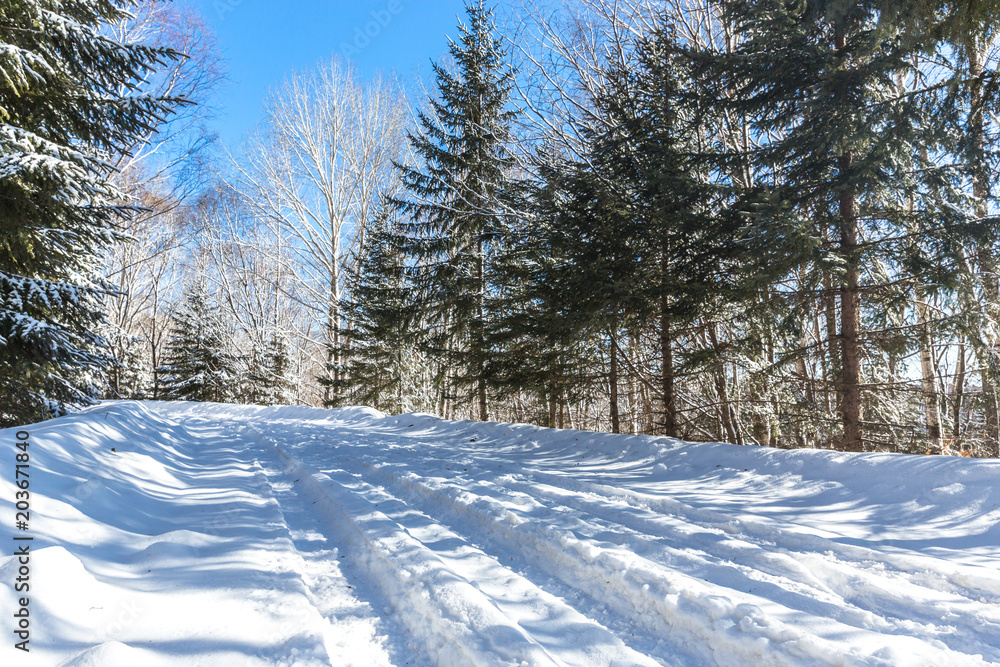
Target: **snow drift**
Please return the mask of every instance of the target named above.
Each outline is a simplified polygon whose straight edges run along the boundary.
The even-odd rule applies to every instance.
[[[386,416],[367,408],[326,410],[200,404],[115,402],[31,427],[31,653],[17,650],[8,612],[0,662],[13,665],[678,665],[1000,665],[1000,461],[957,458],[778,450],[538,428],[529,425],[446,421],[424,414]],[[18,532],[13,523],[15,429],[0,432],[8,459],[0,488],[8,510],[1,537],[9,548]],[[0,595],[5,611],[18,608],[16,558],[0,558]]]

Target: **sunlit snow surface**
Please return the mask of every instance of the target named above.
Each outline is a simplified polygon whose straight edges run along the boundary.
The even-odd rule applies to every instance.
[[[359,665],[570,665],[1000,665],[1000,462],[956,458],[777,450],[545,429],[524,425],[449,422],[425,415],[384,416],[365,407],[339,410],[127,402],[103,404],[79,414],[31,427],[31,653],[13,648],[16,561],[0,557],[0,665]],[[2,554],[13,553],[14,521],[14,429],[0,432],[0,493],[6,508],[0,530]]]

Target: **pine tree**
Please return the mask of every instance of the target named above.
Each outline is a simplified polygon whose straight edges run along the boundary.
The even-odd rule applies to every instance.
[[[238,377],[235,357],[229,352],[226,331],[218,310],[211,302],[204,280],[199,278],[193,281],[185,290],[182,306],[171,316],[173,333],[166,347],[165,362],[158,370],[165,396],[171,400],[185,400],[209,402],[227,402],[233,398]]]
[[[501,202],[510,161],[506,148],[513,113],[506,109],[513,78],[505,63],[506,54],[494,32],[493,13],[479,0],[466,5],[469,23],[459,26],[461,37],[449,49],[457,70],[454,75],[438,64],[433,65],[439,97],[430,101],[431,111],[419,115],[419,131],[408,138],[421,167],[399,166],[408,197],[396,200],[397,210],[407,218],[408,251],[422,268],[420,281],[424,302],[436,325],[434,335],[428,339],[430,352],[448,360],[448,365],[456,369],[457,385],[467,391],[467,399],[476,404],[481,421],[489,418],[486,366],[490,353],[486,343],[489,320],[490,281],[492,245],[505,224]]]
[[[489,333],[489,347],[496,351],[489,363],[489,375],[497,386],[500,398],[510,398],[524,391],[532,393],[544,408],[534,419],[550,427],[557,427],[565,406],[592,389],[594,384],[588,368],[596,350],[587,341],[590,330],[586,324],[592,308],[577,298],[589,285],[581,285],[573,279],[583,267],[575,265],[579,259],[565,245],[579,241],[568,231],[567,216],[578,216],[573,195],[579,181],[587,178],[583,166],[562,157],[549,147],[544,147],[535,158],[539,175],[537,182],[525,181],[512,188],[512,201],[523,214],[504,231],[493,269],[504,289],[494,303],[501,313]]]
[[[609,85],[593,103],[600,122],[587,133],[588,151],[578,162],[557,163],[543,170],[548,182],[544,187],[547,213],[554,221],[545,240],[548,268],[539,283],[541,302],[561,304],[553,321],[558,327],[569,327],[576,341],[597,341],[609,358],[608,383],[612,425],[617,424],[618,341],[626,332],[653,331],[658,341],[661,432],[676,437],[679,433],[676,381],[678,361],[675,357],[678,334],[727,289],[726,263],[733,252],[730,227],[715,212],[719,188],[708,179],[695,149],[699,133],[699,117],[685,104],[684,83],[688,77],[668,35],[660,32],[640,44],[637,60],[633,68],[609,67],[604,76]],[[566,348],[566,331],[558,334]]]
[[[419,318],[419,302],[409,276],[399,234],[384,212],[371,227],[366,250],[357,273],[350,283],[349,326],[347,334],[352,343],[346,372],[350,385],[351,401],[393,413],[411,411],[416,401],[415,391],[419,373],[418,335],[415,329]]]
[[[120,21],[133,3],[102,0],[15,0],[0,7],[0,198],[4,213],[0,230],[0,426],[44,418],[97,399],[108,358],[98,331],[102,323],[102,301],[111,290],[96,278],[96,259],[107,245],[120,240],[114,224],[130,212],[109,180],[112,160],[143,139],[176,106],[174,101],[133,94],[149,73],[177,54],[170,51],[114,42],[105,28]]]
[[[876,370],[863,366],[877,348],[894,355],[891,326],[877,319],[898,296],[899,281],[885,279],[889,271],[913,271],[918,261],[900,262],[904,252],[898,240],[918,236],[925,239],[958,221],[939,195],[948,189],[939,167],[913,149],[918,146],[934,147],[920,93],[900,95],[898,79],[912,75],[914,56],[928,48],[926,38],[902,33],[891,3],[878,1],[814,0],[792,3],[769,0],[729,0],[725,3],[726,19],[741,38],[730,53],[693,56],[708,66],[701,70],[704,95],[752,123],[751,134],[759,146],[750,155],[758,183],[742,192],[736,206],[759,241],[754,261],[778,282],[781,270],[813,263],[829,280],[829,289],[813,293],[830,300],[826,307],[832,345],[837,345],[837,400],[842,429],[839,447],[857,451],[865,447],[865,408],[878,409],[865,387],[878,381]],[[907,211],[906,194],[919,192],[928,197],[919,210]]]
[[[273,331],[263,346],[255,345],[253,350],[245,356],[246,367],[240,401],[248,404],[269,405],[285,405],[290,403],[292,386],[290,361],[286,336],[281,331]]]
[[[263,398],[265,404],[272,405],[285,405],[290,403],[292,398],[291,364],[286,337],[280,332],[274,332],[269,340],[266,354],[267,374],[262,383],[265,390]]]
[[[107,344],[114,354],[114,359],[118,361],[110,365],[106,371],[108,384],[109,396],[121,399],[143,400],[151,380],[150,366],[145,354],[145,341],[138,337],[129,335],[120,328],[109,324],[100,330]]]

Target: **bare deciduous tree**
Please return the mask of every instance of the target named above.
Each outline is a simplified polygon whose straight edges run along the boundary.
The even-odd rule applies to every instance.
[[[396,178],[393,162],[402,154],[409,115],[401,88],[379,75],[363,84],[354,70],[336,59],[307,74],[292,75],[267,101],[264,125],[248,142],[245,160],[232,160],[238,176],[235,186],[261,218],[287,241],[302,302],[322,325],[322,335],[315,342],[328,368],[330,382],[324,400],[332,401],[339,377],[342,317],[341,308],[345,279],[364,245],[366,225],[380,197],[393,186]]]
[[[187,238],[184,208],[198,189],[206,151],[213,138],[206,125],[211,115],[207,102],[223,78],[216,42],[200,16],[192,8],[161,0],[148,0],[135,7],[130,18],[113,27],[112,35],[115,39],[171,48],[185,55],[147,81],[141,92],[160,97],[179,97],[191,102],[166,124],[150,132],[117,160],[118,185],[142,211],[124,223],[124,231],[132,240],[111,249],[105,259],[105,278],[118,292],[108,300],[108,336],[114,358],[123,366],[112,372],[110,381],[113,396],[157,394],[155,373],[166,332],[166,315],[179,280],[178,262]],[[129,373],[128,369],[137,367],[146,370]]]

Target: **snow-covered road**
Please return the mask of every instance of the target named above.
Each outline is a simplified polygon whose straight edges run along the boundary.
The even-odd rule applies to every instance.
[[[32,651],[27,657],[7,641],[0,649],[0,664],[145,665],[621,665],[1000,665],[1000,462],[952,458],[863,455],[688,444],[654,438],[552,430],[523,425],[448,422],[424,415],[385,417],[362,407],[336,411],[155,403],[114,403],[31,428],[33,478]],[[4,610],[15,608],[16,561],[0,561]],[[0,493],[12,505],[15,489],[5,473]],[[0,540],[11,545],[12,521],[0,525]],[[0,446],[9,451],[15,431],[0,431]]]

